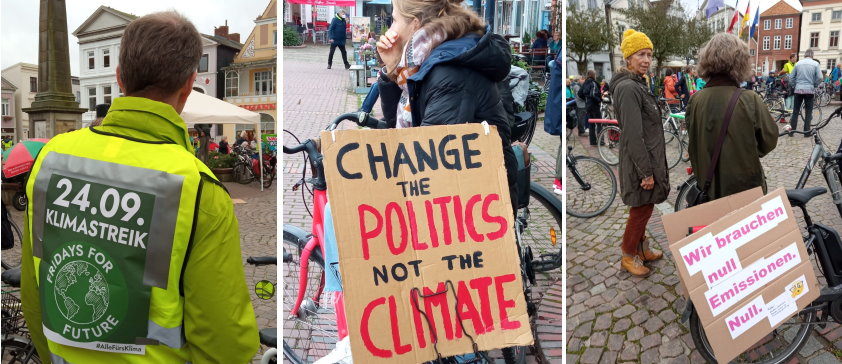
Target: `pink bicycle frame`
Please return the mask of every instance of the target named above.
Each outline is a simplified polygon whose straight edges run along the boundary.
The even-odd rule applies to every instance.
[[[312,236],[305,246],[300,257],[299,287],[298,294],[296,301],[290,313],[291,316],[297,316],[300,306],[303,301],[307,286],[307,282],[309,267],[309,258],[315,248],[319,248],[323,257],[326,257],[323,243],[325,235],[324,230],[324,213],[327,202],[327,190],[314,189],[314,208],[312,224]],[[335,297],[335,308],[337,320],[337,325],[338,335],[340,340],[348,335],[347,327],[344,309],[344,303],[343,292],[336,292]],[[320,284],[315,294],[312,298],[315,302],[320,302],[321,295],[325,286],[325,274],[329,268],[325,266],[322,273]]]

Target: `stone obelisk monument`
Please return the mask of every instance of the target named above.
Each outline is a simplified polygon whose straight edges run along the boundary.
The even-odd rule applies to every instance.
[[[30,108],[22,110],[30,115],[29,137],[40,138],[51,138],[57,134],[81,128],[81,114],[88,110],[79,107],[72,92],[69,57],[66,8],[64,0],[40,0],[39,31],[39,57],[38,92]]]

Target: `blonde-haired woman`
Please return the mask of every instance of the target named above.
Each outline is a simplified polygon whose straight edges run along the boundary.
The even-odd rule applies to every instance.
[[[377,42],[378,53],[385,66],[381,74],[379,85],[384,118],[391,127],[403,128],[420,126],[486,122],[496,126],[501,138],[510,189],[513,193],[516,159],[510,147],[510,130],[506,113],[497,90],[497,83],[505,79],[511,68],[511,53],[509,45],[501,36],[492,33],[475,13],[463,7],[460,0],[393,0],[392,26]]]
[[[622,202],[630,207],[629,214],[621,246],[622,253],[621,267],[634,276],[647,277],[652,271],[643,263],[661,259],[664,254],[650,248],[650,241],[645,235],[645,229],[654,209],[654,205],[666,200],[670,189],[665,147],[664,132],[656,97],[652,94],[643,77],[649,69],[653,56],[653,42],[643,33],[630,29],[625,31],[621,46],[627,66],[614,75],[610,83],[610,87],[618,120],[623,130],[620,141],[620,154],[619,177]]]
[[[748,46],[734,35],[726,33],[720,33],[713,36],[700,52],[698,67],[699,76],[708,81],[705,88],[693,95],[687,108],[686,117],[688,125],[690,162],[700,187],[706,180],[714,150],[730,99],[741,83],[752,76]],[[766,193],[766,184],[760,159],[776,147],[778,137],[777,128],[762,98],[756,92],[742,92],[736,104],[724,139],[712,182],[707,192],[712,200],[756,187],[762,187]]]

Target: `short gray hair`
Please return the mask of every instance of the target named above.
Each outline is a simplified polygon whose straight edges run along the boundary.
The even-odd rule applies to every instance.
[[[698,67],[698,75],[707,81],[714,75],[724,75],[739,83],[747,80],[752,76],[752,71],[750,65],[750,56],[747,44],[732,34],[728,33],[718,33],[711,38],[705,45],[700,52]]]
[[[807,58],[812,58],[814,57],[814,53],[813,49],[809,49],[805,51],[804,57]]]

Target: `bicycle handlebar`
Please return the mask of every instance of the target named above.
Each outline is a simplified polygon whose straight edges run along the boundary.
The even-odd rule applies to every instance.
[[[247,263],[257,266],[266,265],[276,265],[277,263],[277,257],[275,256],[252,257],[251,257],[251,256],[247,258]]]

